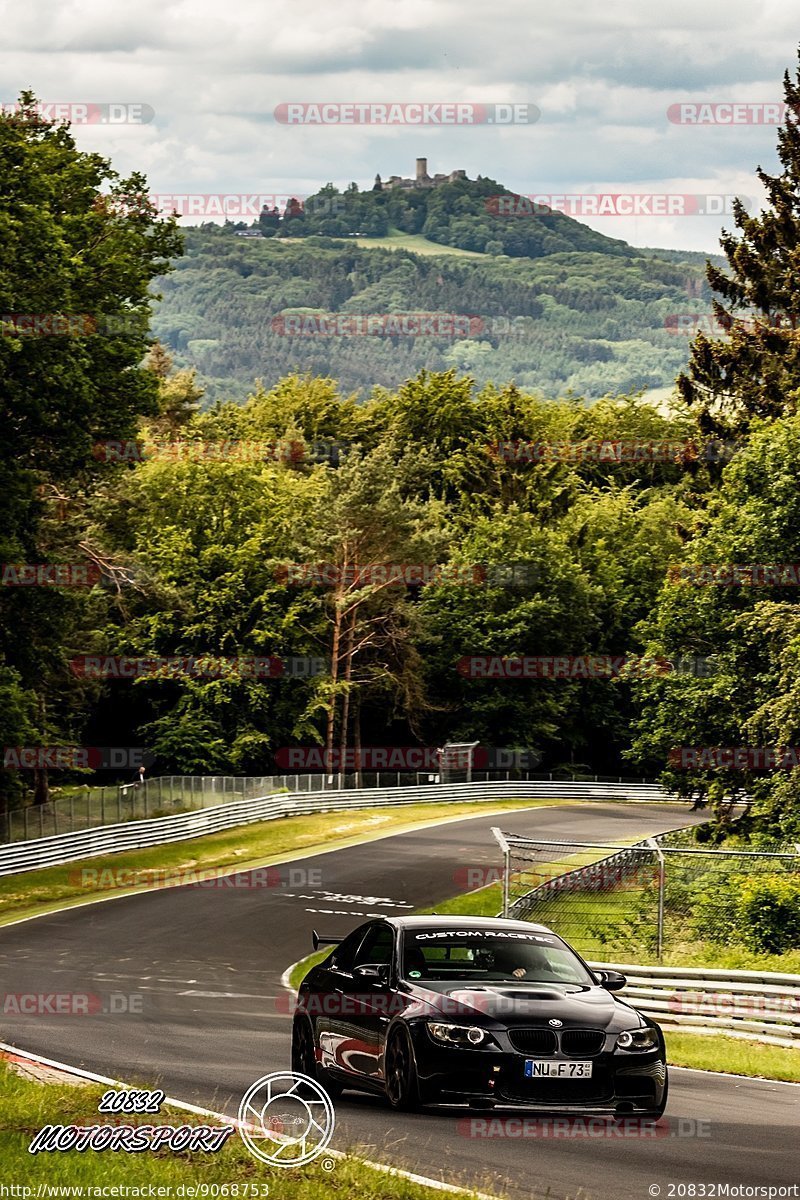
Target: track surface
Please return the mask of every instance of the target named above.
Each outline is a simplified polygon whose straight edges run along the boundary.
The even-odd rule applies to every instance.
[[[169,888],[71,910],[0,929],[0,989],[4,994],[81,993],[139,996],[140,1011],[77,1016],[0,1016],[0,1040],[107,1076],[161,1085],[171,1096],[235,1114],[240,1096],[259,1075],[288,1066],[291,1017],[279,977],[288,965],[309,952],[311,927],[345,933],[367,915],[400,913],[441,900],[463,889],[463,866],[497,866],[499,856],[488,829],[495,824],[542,838],[612,841],[650,835],[687,822],[685,811],[673,807],[595,804],[514,811],[505,817],[483,816],[391,837],[299,861],[294,866],[309,873],[307,886]],[[784,1186],[797,1182],[800,1088],[673,1070],[667,1126],[661,1138],[576,1136],[562,1136],[502,1138],[468,1135],[466,1110],[455,1107],[399,1116],[379,1100],[349,1092],[338,1103],[334,1145],[426,1175],[516,1196],[586,1196],[590,1200],[646,1200],[650,1184],[660,1185],[662,1200],[671,1200],[669,1183],[717,1183]],[[284,879],[292,864],[278,869]]]

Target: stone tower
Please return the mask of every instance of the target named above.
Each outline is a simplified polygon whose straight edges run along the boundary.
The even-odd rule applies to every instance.
[[[427,168],[427,158],[416,158],[416,180],[418,183],[427,181],[428,177]]]

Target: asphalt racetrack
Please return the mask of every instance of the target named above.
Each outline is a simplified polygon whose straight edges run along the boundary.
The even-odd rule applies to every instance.
[[[311,927],[335,934],[347,932],[368,915],[409,913],[466,889],[464,866],[499,867],[499,853],[489,832],[492,825],[545,838],[611,841],[643,837],[689,822],[686,807],[600,804],[517,810],[505,817],[481,816],[393,836],[296,861],[306,876],[290,875],[292,863],[270,871],[270,887],[170,887],[68,910],[0,929],[0,991],[7,994],[90,993],[117,1010],[81,1015],[2,1015],[0,1041],[106,1076],[163,1087],[169,1096],[235,1115],[242,1093],[261,1075],[288,1067],[291,1021],[289,998],[280,981],[287,966],[310,952]],[[787,1187],[800,1181],[800,1087],[672,1069],[670,1102],[659,1136],[627,1136],[570,1131],[568,1120],[546,1135],[516,1136],[483,1136],[507,1113],[472,1113],[456,1106],[397,1115],[382,1100],[347,1092],[336,1104],[337,1125],[333,1145],[431,1177],[513,1196],[560,1198],[580,1194],[590,1200],[703,1197],[703,1191],[678,1190],[677,1185],[727,1185]],[[508,1133],[525,1132],[518,1122]]]

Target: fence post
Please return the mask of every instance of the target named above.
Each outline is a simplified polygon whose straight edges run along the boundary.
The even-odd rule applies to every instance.
[[[658,883],[659,888],[658,897],[657,940],[657,960],[660,965],[663,958],[665,891],[666,874],[665,869],[665,856],[655,838],[649,838],[646,843],[656,852],[658,860],[658,870],[659,874]]]
[[[501,830],[497,827],[492,827],[491,831],[501,849],[503,855],[502,908],[502,913],[503,917],[508,917],[509,907],[510,869],[510,848]]]

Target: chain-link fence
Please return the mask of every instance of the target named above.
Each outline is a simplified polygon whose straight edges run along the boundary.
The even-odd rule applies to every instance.
[[[310,774],[248,777],[220,776],[171,776],[96,788],[69,788],[46,804],[26,806],[0,815],[0,842],[14,842],[78,831],[131,820],[165,816],[265,796],[279,791],[304,792],[356,787],[355,775],[334,775]],[[411,786],[433,781],[435,777],[415,772],[373,772],[371,780],[359,786]]]
[[[779,953],[800,947],[800,851],[797,846],[779,845],[755,851],[735,851],[690,844],[691,833],[667,835],[630,845],[551,841],[526,838],[495,830],[495,836],[503,851],[503,915],[545,925],[559,933],[589,959],[661,962],[667,955],[676,961],[707,946],[712,959],[715,947],[736,945],[760,953]]]

